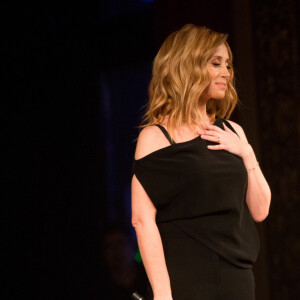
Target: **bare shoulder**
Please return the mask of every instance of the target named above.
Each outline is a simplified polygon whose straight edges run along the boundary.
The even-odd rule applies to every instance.
[[[152,125],[154,126],[148,126],[142,129],[138,137],[135,154],[135,158],[136,160],[142,158],[147,155],[153,152],[170,145],[168,141],[165,137],[161,130],[158,126]]]
[[[229,120],[227,120],[231,125],[237,133],[241,139],[247,142],[249,141],[247,139],[245,133],[242,127],[243,126],[241,126],[237,123],[233,121]]]
[[[243,131],[242,127],[237,123],[228,119],[227,121],[228,121],[237,132],[239,135],[239,132]]]

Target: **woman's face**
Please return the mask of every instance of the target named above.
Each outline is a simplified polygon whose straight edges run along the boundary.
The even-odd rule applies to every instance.
[[[230,76],[229,69],[231,68],[229,64],[229,57],[227,49],[225,44],[221,44],[212,56],[208,61],[207,66],[208,71],[210,75],[210,83],[206,90],[205,95],[204,93],[205,100],[214,99],[222,99],[224,98]]]

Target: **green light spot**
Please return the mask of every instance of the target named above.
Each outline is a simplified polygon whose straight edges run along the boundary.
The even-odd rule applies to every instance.
[[[137,246],[137,250],[135,254],[135,261],[139,263],[142,263],[142,260],[140,252],[138,247]]]

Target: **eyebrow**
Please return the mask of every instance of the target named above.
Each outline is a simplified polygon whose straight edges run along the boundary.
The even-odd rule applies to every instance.
[[[213,56],[212,59],[214,58],[221,59],[224,57],[220,56]],[[227,62],[231,61],[230,60],[229,57],[226,61]]]

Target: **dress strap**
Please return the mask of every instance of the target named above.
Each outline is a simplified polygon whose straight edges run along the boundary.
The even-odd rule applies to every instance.
[[[159,124],[154,124],[159,127],[166,137],[170,143],[171,144],[176,144],[176,142],[172,139],[167,130],[163,126]]]
[[[223,121],[226,125],[228,128],[229,126],[229,130],[230,129],[235,133],[236,133],[238,137],[240,137],[236,131],[232,126],[227,120],[223,119]]]

